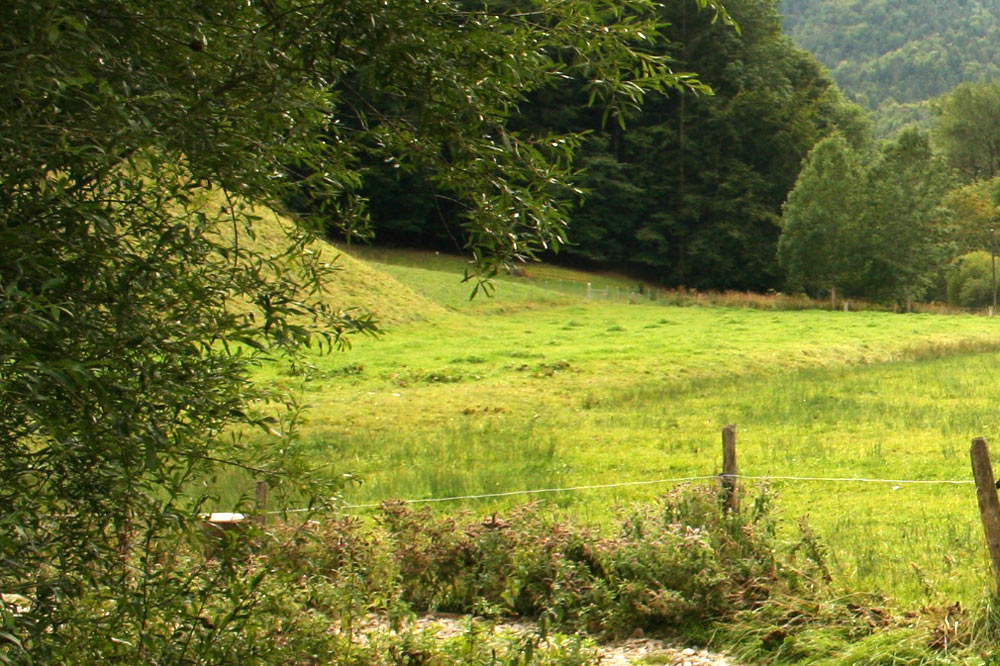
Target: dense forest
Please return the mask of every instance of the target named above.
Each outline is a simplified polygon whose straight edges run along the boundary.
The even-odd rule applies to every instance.
[[[822,65],[783,34],[776,0],[734,0],[725,4],[740,31],[715,19],[713,12],[685,3],[672,3],[660,9],[671,67],[678,72],[694,72],[712,90],[678,91],[647,97],[641,110],[591,105],[591,89],[583,81],[537,90],[509,121],[510,128],[523,137],[554,132],[580,135],[576,182],[583,190],[582,198],[567,190],[571,203],[569,242],[555,259],[588,265],[615,267],[663,284],[697,288],[765,290],[783,286],[776,253],[781,207],[798,174],[802,160],[817,140],[837,129],[859,144],[869,134],[863,110],[846,102]],[[366,169],[364,194],[369,200],[375,234],[381,242],[428,245],[456,249],[463,210],[442,188],[431,185],[419,165],[408,167],[372,160]]]
[[[813,53],[825,65],[848,97],[874,112],[876,134],[886,137],[910,121],[928,122],[930,115],[925,101],[944,94],[962,82],[994,79],[1000,76],[1000,3],[996,0],[957,0],[951,3],[932,0],[783,0],[780,6],[785,30],[799,46]]]
[[[707,290],[783,290],[908,304],[918,299],[951,300],[972,306],[985,304],[981,259],[956,260],[963,255],[990,250],[997,188],[990,181],[1000,173],[1000,139],[990,128],[999,127],[1000,89],[987,81],[1000,61],[994,5],[976,1],[950,4],[879,2],[869,4],[806,0],[731,0],[725,6],[736,27],[708,8],[680,2],[655,8],[661,38],[648,58],[675,74],[674,84],[641,99],[603,99],[599,64],[591,64],[583,77],[537,86],[509,108],[499,137],[557,154],[569,145],[566,180],[552,179],[544,194],[567,223],[567,233],[551,245],[515,252],[509,258],[537,256],[562,263],[618,270],[662,285]],[[462,163],[461,151],[443,137],[433,159],[388,160],[379,148],[360,153],[358,192],[367,203],[372,231],[381,243],[467,251],[469,223],[481,212],[455,196],[448,181],[432,176],[441,163]],[[847,99],[821,61],[794,41],[817,51],[864,105],[880,105],[874,129],[869,110]],[[513,224],[529,218],[528,203],[543,192],[537,191],[507,211]],[[977,284],[975,288],[952,284],[958,275]],[[392,110],[392,99],[369,96]],[[924,122],[919,130],[909,124],[917,114]],[[618,26],[615,16],[606,15],[607,26]],[[484,127],[484,136],[494,136],[498,129]],[[308,197],[292,203],[309,207]]]

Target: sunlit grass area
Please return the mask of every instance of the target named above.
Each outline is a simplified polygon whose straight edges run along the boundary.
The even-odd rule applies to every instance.
[[[388,498],[426,500],[483,495],[501,495],[433,503],[438,511],[502,512],[529,500],[599,526],[609,520],[616,506],[661,494],[684,478],[716,475],[721,469],[721,427],[732,422],[737,428],[740,473],[754,477],[799,477],[804,480],[746,480],[773,486],[789,532],[803,516],[827,544],[829,566],[845,590],[883,591],[902,605],[980,598],[990,580],[973,487],[969,484],[911,484],[904,481],[968,481],[971,477],[967,451],[972,437],[983,435],[1000,444],[996,380],[1000,367],[1000,320],[970,315],[908,315],[883,312],[789,311],[595,302],[524,283],[498,281],[495,300],[468,302],[469,287],[453,273],[398,265],[392,277],[440,310],[424,321],[401,315],[382,338],[357,340],[350,351],[311,358],[307,368],[266,367],[258,378],[300,391],[309,409],[294,451],[333,479],[350,472],[362,481],[345,489],[342,501],[356,514]],[[875,483],[821,481],[816,478],[883,480]]]
[[[527,284],[554,291],[559,291],[577,296],[586,295],[587,283],[591,284],[592,290],[597,291],[611,289],[617,297],[618,291],[646,291],[654,287],[641,281],[614,272],[593,273],[541,262],[529,262],[520,266],[515,275],[502,272],[497,275],[495,282],[501,284]],[[339,249],[388,273],[395,274],[401,269],[417,268],[439,273],[447,273],[463,276],[469,267],[468,260],[460,255],[426,250],[380,248],[362,245],[338,245]],[[439,275],[434,280],[436,288],[452,288],[456,286],[455,281],[441,281]],[[468,297],[468,288],[458,291]]]

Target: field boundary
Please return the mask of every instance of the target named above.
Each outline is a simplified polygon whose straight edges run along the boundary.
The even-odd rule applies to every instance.
[[[906,485],[974,485],[975,481],[971,479],[959,480],[940,480],[886,479],[851,477],[810,477],[728,474],[716,474],[711,475],[625,482],[609,484],[511,491],[485,494],[448,497],[397,500],[407,504],[435,503],[476,499],[485,499],[511,496],[563,492],[572,492],[590,490],[698,481],[731,479],[738,480],[765,481],[825,482],[836,483],[872,483]],[[344,509],[378,508],[383,503],[349,504],[339,505]]]
[[[736,426],[729,424],[722,429],[723,469],[721,473],[702,475],[554,488],[529,489],[434,498],[388,499],[378,503],[352,504],[345,503],[316,507],[266,511],[266,482],[258,482],[255,491],[258,521],[263,522],[268,514],[320,513],[329,510],[358,510],[378,508],[391,501],[409,505],[506,497],[666,484],[677,484],[701,481],[717,481],[722,488],[723,512],[738,510],[740,501],[737,482],[741,480],[746,481],[769,482],[773,481],[842,484],[846,483],[891,484],[894,491],[905,485],[921,486],[940,485],[975,485],[977,501],[994,574],[994,589],[1000,595],[1000,499],[997,492],[1000,484],[996,482],[985,436],[973,439],[970,451],[973,479],[900,479],[857,477],[832,477],[740,474],[736,462]]]
[[[977,482],[972,479],[891,479],[855,477],[807,477],[775,475],[713,474],[709,475],[630,481],[614,483],[553,488],[528,489],[490,493],[432,498],[407,499],[387,498],[381,502],[360,504],[337,504],[336,509],[364,509],[377,508],[387,501],[396,501],[405,504],[422,504],[497,498],[528,495],[559,493],[665,484],[677,484],[689,482],[732,479],[736,480],[847,483],[870,483],[902,485],[973,485]],[[272,515],[292,513],[319,512],[321,508],[313,507],[268,511]]]

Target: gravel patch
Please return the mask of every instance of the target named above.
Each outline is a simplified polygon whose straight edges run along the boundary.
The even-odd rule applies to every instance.
[[[629,666],[633,664],[662,664],[672,666],[739,666],[726,655],[688,648],[681,648],[661,640],[642,637],[638,637],[618,642],[598,644],[598,663],[602,666]],[[415,619],[416,628],[432,631],[440,638],[448,638],[464,634],[468,629],[469,616],[452,614],[429,614]],[[519,621],[505,620],[492,623],[481,621],[483,629],[492,626],[495,633],[509,631],[520,633],[538,632],[536,623],[524,620]]]

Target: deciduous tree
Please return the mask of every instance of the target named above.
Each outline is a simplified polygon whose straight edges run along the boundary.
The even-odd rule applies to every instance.
[[[942,200],[942,205],[949,217],[951,240],[955,247],[956,254],[960,255],[979,250],[990,250],[994,239],[990,229],[996,230],[998,226],[998,217],[997,194],[1000,190],[1000,179],[995,178],[987,181],[977,181],[956,187],[947,193]]]
[[[779,257],[786,270],[790,286],[816,293],[822,289],[877,301],[895,301],[906,304],[925,295],[936,282],[951,253],[948,230],[941,202],[953,182],[948,167],[932,153],[927,135],[911,127],[874,151],[855,151],[840,137],[835,135],[816,145],[784,207],[784,227],[779,244]]]
[[[361,158],[374,156],[403,168],[418,161],[468,209],[464,230],[478,275],[564,240],[564,211],[554,193],[568,186],[566,161],[575,137],[520,137],[504,124],[527,92],[564,77],[580,77],[611,116],[639,104],[650,91],[698,85],[692,76],[673,73],[656,47],[656,4],[650,0],[584,1],[527,0],[504,12],[478,2],[350,0],[177,0],[37,0],[0,6],[0,560],[0,591],[30,598],[30,611],[16,616],[0,603],[0,660],[29,663],[252,663],[254,646],[237,631],[257,597],[257,583],[230,567],[180,566],[176,545],[201,505],[197,486],[223,462],[281,479],[290,424],[269,421],[260,406],[280,397],[247,381],[254,363],[319,342],[334,346],[372,322],[311,299],[330,267],[307,249],[310,225],[303,218],[275,248],[253,243],[258,212],[307,187],[321,219],[354,233],[365,227],[364,203],[356,196]],[[259,426],[276,433],[273,450],[249,450],[238,436],[244,426]]]
[[[835,301],[838,288],[842,288],[853,280],[857,266],[858,230],[857,220],[859,213],[864,177],[861,159],[842,136],[836,134],[819,142],[812,150],[783,208],[782,231],[778,246],[779,261],[786,272],[789,286],[795,290],[803,290],[814,295],[828,292]]]
[[[938,279],[951,254],[941,201],[953,183],[951,172],[942,159],[932,153],[927,134],[912,127],[903,131],[891,142],[884,145],[868,168],[862,198],[862,205],[858,212],[860,237],[858,287],[867,298],[875,300],[895,300],[901,304],[923,297]]]
[[[984,308],[992,304],[993,300],[994,274],[994,259],[989,252],[979,250],[964,254],[955,259],[947,276],[947,294],[948,302],[961,307],[972,308]]]
[[[1000,174],[1000,82],[981,82],[977,83],[962,83],[949,93],[936,100],[932,107],[934,112],[933,135],[937,146],[946,156],[950,165],[959,171],[966,180],[990,179]]]

